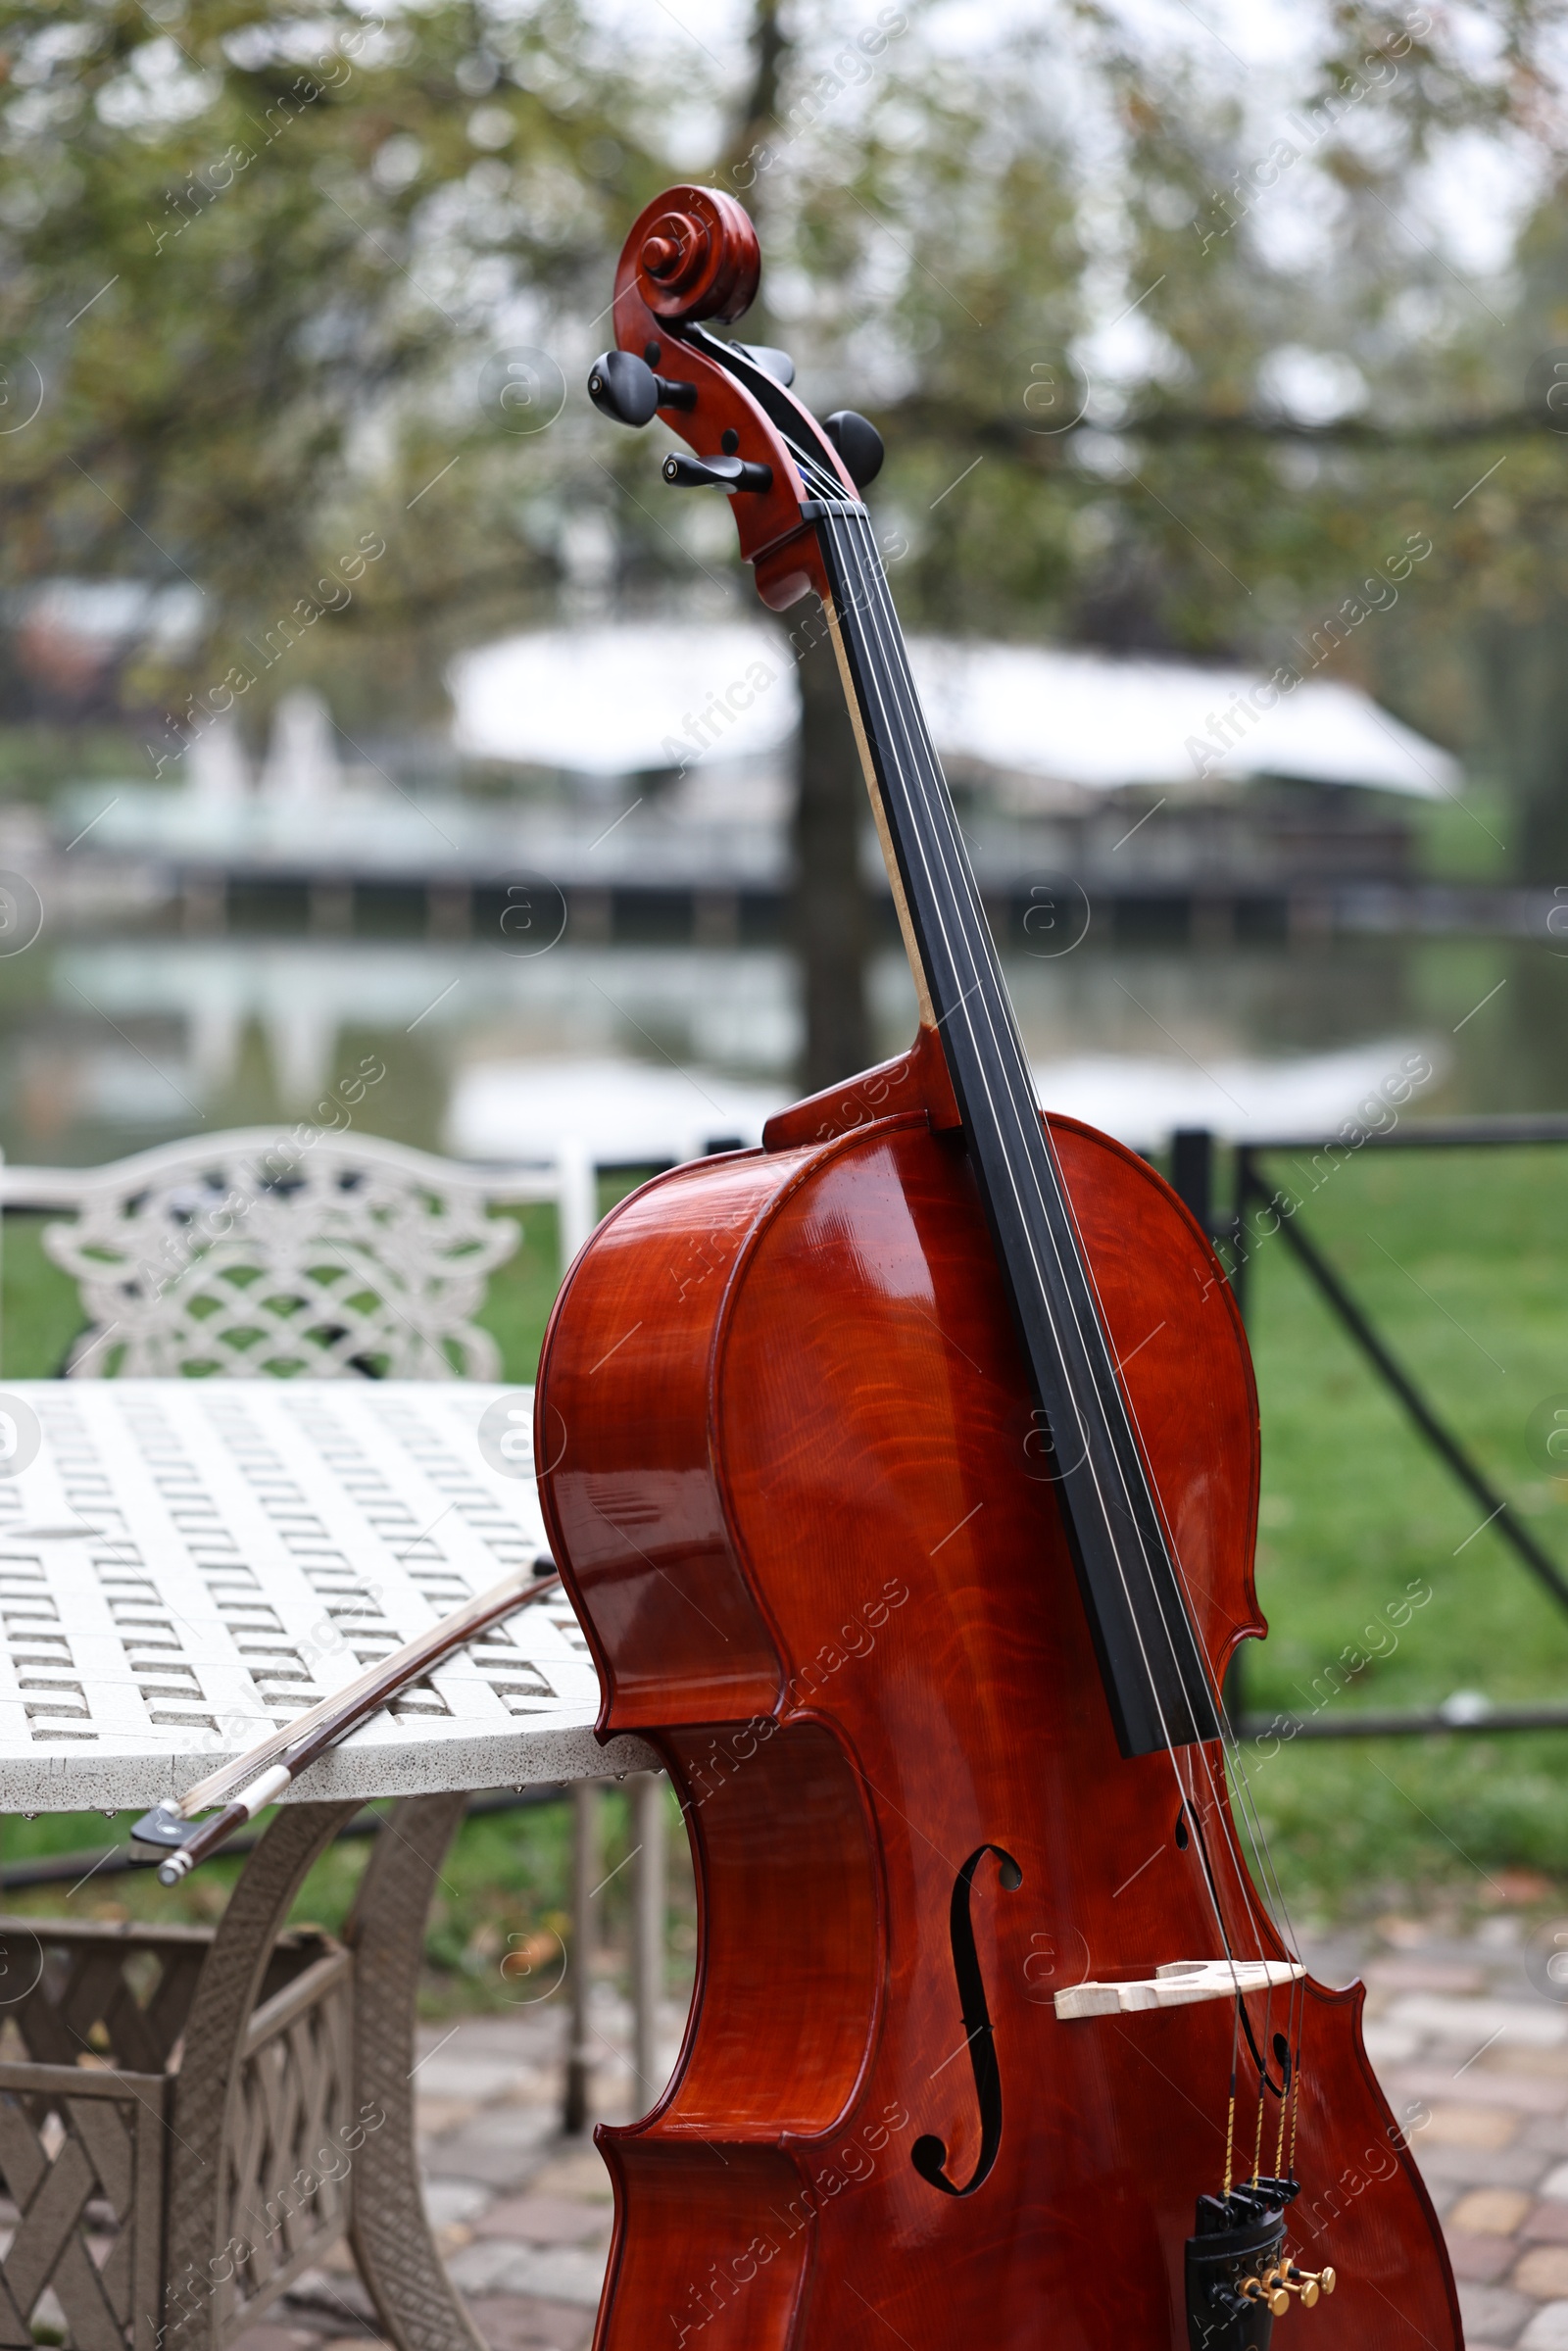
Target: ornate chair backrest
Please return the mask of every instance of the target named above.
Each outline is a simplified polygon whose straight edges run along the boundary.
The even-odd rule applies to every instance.
[[[381,1139],[351,1133],[261,1129],[182,1141],[79,1175],[48,1170],[41,1204],[74,1206],[74,1222],[47,1225],[41,1238],[51,1259],[75,1279],[90,1325],[74,1346],[65,1370],[74,1377],[272,1376],[497,1379],[502,1367],[496,1342],[473,1324],[491,1273],[518,1245],[518,1226],[488,1212],[494,1200],[557,1199],[557,1177],[491,1176]],[[29,1170],[7,1170],[7,1196],[21,1201]]]

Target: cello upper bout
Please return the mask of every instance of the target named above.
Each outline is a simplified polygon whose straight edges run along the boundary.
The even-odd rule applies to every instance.
[[[937,1033],[923,1024],[908,1051],[845,1082],[811,1096],[774,1115],[763,1128],[763,1148],[774,1152],[834,1140],[884,1117],[923,1110],[934,1131],[956,1130],[962,1122]]]
[[[1047,1122],[1087,1257],[1122,1383],[1185,1586],[1187,1602],[1216,1680],[1241,1640],[1267,1634],[1256,1600],[1253,1566],[1260,1472],[1259,1412],[1250,1348],[1225,1270],[1207,1238],[1158,1171],[1125,1147],[1075,1119],[1050,1115]]]

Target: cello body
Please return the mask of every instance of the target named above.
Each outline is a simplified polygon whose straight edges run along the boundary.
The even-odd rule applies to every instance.
[[[763,1146],[661,1175],[614,1209],[575,1263],[556,1307],[539,1372],[536,1445],[552,1544],[603,1677],[602,1733],[639,1732],[659,1750],[681,1800],[695,1860],[701,1929],[693,2004],[675,2076],[642,2122],[599,2132],[617,2211],[596,2351],[890,2351],[1179,2350],[1190,2342],[1183,2267],[1196,2191],[1225,2169],[1233,2001],[1061,2019],[1057,1992],[1214,1954],[1216,1902],[1239,1948],[1285,1949],[1234,1847],[1219,1746],[1127,1756],[1114,1737],[1015,1328],[936,1040],[927,1029],[909,1055],[773,1120]],[[1257,1409],[1245,1338],[1211,1246],[1156,1173],[1125,1149],[1069,1120],[1049,1124],[1150,1471],[1185,1566],[1198,1633],[1216,1682],[1237,1641],[1260,1633],[1250,1570],[1258,1482]],[[1303,2271],[1338,2270],[1336,2299],[1280,2323],[1338,2351],[1451,2351],[1463,2338],[1434,2212],[1360,2044],[1360,1992],[1306,1984],[1298,2032],[1300,2093],[1291,2245]],[[1243,2171],[1275,2166],[1276,2102],[1254,2161],[1255,2097],[1235,2122]],[[1263,2046],[1282,2012],[1251,1996],[1247,2013]]]

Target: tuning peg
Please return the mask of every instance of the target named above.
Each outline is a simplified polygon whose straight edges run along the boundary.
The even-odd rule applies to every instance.
[[[662,469],[666,482],[678,486],[717,486],[728,492],[741,491],[765,492],[772,487],[773,474],[771,466],[727,455],[705,458],[672,452],[665,460]]]
[[[777,348],[738,343],[735,348],[741,350],[764,372],[786,387],[793,383],[796,371],[794,363],[789,354]]]
[[[1333,2267],[1327,2266],[1319,2273],[1306,2273],[1291,2262],[1281,2273],[1283,2282],[1292,2290],[1299,2292],[1303,2307],[1312,2308],[1321,2294],[1332,2295],[1337,2283],[1337,2274]]]
[[[595,362],[586,385],[591,399],[600,412],[630,427],[639,428],[650,422],[659,409],[692,410],[697,404],[696,385],[657,375],[645,359],[619,349],[608,352]]]
[[[885,452],[882,437],[871,422],[857,412],[842,409],[824,418],[824,429],[858,488],[866,488],[875,478],[883,465]]]
[[[1246,2302],[1265,2305],[1275,2318],[1283,2317],[1291,2307],[1289,2294],[1282,2284],[1253,2276],[1240,2281],[1237,2290]]]

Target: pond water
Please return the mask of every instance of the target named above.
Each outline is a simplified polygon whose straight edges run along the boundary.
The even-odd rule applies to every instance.
[[[795,963],[779,945],[560,944],[533,958],[509,953],[505,941],[231,933],[223,936],[114,935],[48,940],[0,962],[0,1143],[12,1162],[82,1165],[187,1133],[310,1117],[368,1057],[386,1069],[356,1114],[362,1127],[432,1149],[478,1149],[452,1125],[455,1100],[475,1072],[507,1071],[563,1074],[631,1062],[727,1102],[719,1081],[763,1106],[789,1099],[801,1026]],[[1207,948],[1085,942],[1055,958],[1009,952],[1008,979],[1046,1102],[1093,1117],[1146,1149],[1175,1122],[1260,1135],[1327,1130],[1411,1050],[1424,1053],[1434,1070],[1411,1108],[1419,1116],[1568,1109],[1568,958],[1534,941],[1465,938],[1342,938]],[[913,1033],[914,998],[900,952],[891,944],[876,955],[870,982],[880,1052],[898,1053]]]

